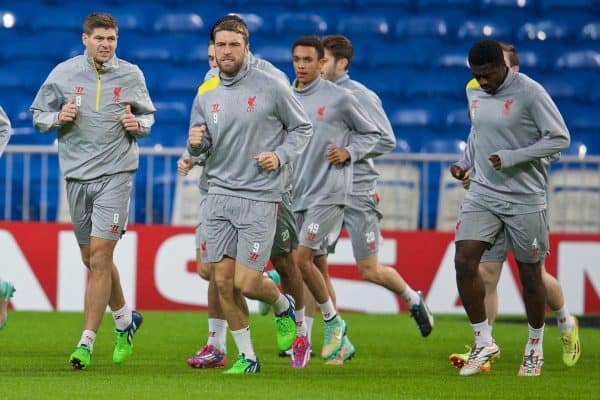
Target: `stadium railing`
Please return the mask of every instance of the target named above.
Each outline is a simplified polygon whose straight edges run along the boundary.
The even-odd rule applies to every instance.
[[[381,174],[378,189],[381,199],[380,207],[384,215],[383,224],[386,229],[399,230],[432,229],[446,230],[451,227],[452,211],[459,203],[460,194],[448,178],[450,164],[458,159],[457,154],[431,153],[393,153],[379,158],[375,162]],[[68,215],[64,194],[64,183],[59,171],[56,145],[42,146],[8,145],[0,162],[0,219],[17,221],[68,222]],[[135,179],[131,202],[130,222],[146,224],[181,224],[194,225],[198,203],[194,199],[194,190],[181,191],[182,183],[177,176],[176,163],[184,148],[165,148],[156,144],[155,147],[140,147],[140,166]],[[550,216],[551,229],[557,231],[582,232],[600,232],[600,223],[590,225],[590,221],[600,221],[598,202],[600,194],[600,155],[569,154],[552,164],[549,183]],[[181,207],[190,208],[183,218],[181,212]],[[188,180],[185,185],[195,186]],[[448,190],[453,191],[448,199]]]

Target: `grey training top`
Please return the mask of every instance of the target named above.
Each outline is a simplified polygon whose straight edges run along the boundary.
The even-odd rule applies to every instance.
[[[0,156],[2,155],[11,135],[11,127],[10,122],[4,110],[0,106]]]
[[[93,61],[86,54],[77,56],[59,64],[53,69],[39,90],[31,107],[34,127],[45,134],[58,128],[58,145],[61,169],[66,179],[81,180],[90,180],[105,175],[137,170],[139,157],[136,138],[147,135],[153,123],[155,109],[150,99],[142,72],[137,66],[114,57],[97,70]],[[126,109],[129,104],[140,125],[140,131],[134,136],[126,131],[120,120]],[[58,124],[58,115],[63,105],[74,100],[79,109],[76,119],[72,123]]]
[[[304,150],[313,132],[309,119],[301,105],[293,95],[291,89],[280,80],[263,71],[253,68],[246,64],[235,77],[215,76],[204,83],[200,88],[193,105],[190,120],[190,128],[207,124],[207,133],[201,146],[193,147],[188,144],[188,152],[194,157],[210,149],[210,155],[206,161],[205,167],[209,185],[209,194],[223,194],[261,201],[279,202],[284,189],[285,175],[283,167],[273,171],[268,171],[260,167],[254,157],[263,152],[274,152],[279,159],[281,166],[294,161]]]
[[[292,198],[292,207],[295,212],[322,205],[345,205],[347,196],[352,191],[352,164],[369,154],[381,137],[381,133],[351,92],[329,81],[319,78],[303,89],[296,89],[296,81],[293,85],[294,92],[311,119],[315,133],[306,150],[298,159],[294,165],[294,172]],[[327,149],[330,144],[345,148],[351,155],[349,162],[334,166],[327,160]]]
[[[472,165],[471,185],[469,191],[471,197],[486,196],[511,203],[524,205],[532,209],[542,209],[546,207],[546,195],[548,174],[546,158],[569,147],[570,138],[569,132],[558,109],[544,88],[526,75],[509,70],[505,80],[493,95],[482,90],[476,82],[468,85],[466,90],[472,126],[468,141],[467,157],[455,164],[466,170]],[[496,171],[488,159],[491,154],[496,154],[501,158],[502,170]]]
[[[374,193],[379,174],[377,171],[371,158],[377,157],[393,150],[396,145],[396,139],[390,122],[386,115],[379,97],[372,91],[357,81],[350,79],[349,74],[343,74],[333,80],[333,82],[351,91],[365,110],[367,114],[377,126],[382,135],[372,151],[364,159],[356,161],[353,166],[353,179],[352,194],[359,195],[370,194]]]

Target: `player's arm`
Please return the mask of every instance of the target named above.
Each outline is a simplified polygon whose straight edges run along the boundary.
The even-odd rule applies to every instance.
[[[11,132],[11,125],[9,120],[4,110],[0,106],[0,156],[1,156],[10,138]]]
[[[345,148],[350,157],[350,161],[353,162],[363,159],[373,150],[376,144],[380,141],[383,134],[378,126],[374,122],[352,93],[348,93],[349,95],[344,98],[342,107],[344,118],[352,131],[350,143]]]
[[[511,167],[522,163],[540,159],[551,156],[567,148],[570,143],[570,134],[558,109],[548,94],[543,88],[540,87],[532,93],[533,97],[529,107],[531,115],[541,135],[539,140],[528,146],[512,150],[501,150],[488,157],[496,169],[502,169]]]
[[[274,87],[275,91],[274,99],[277,112],[282,123],[287,132],[286,137],[281,145],[280,145],[273,151],[279,161],[279,167],[285,164],[293,162],[305,149],[309,141],[313,134],[313,128],[309,118],[301,104],[293,94],[292,90],[281,82],[277,81],[277,83]]]
[[[207,152],[212,146],[212,140],[207,129],[206,120],[204,117],[202,108],[200,104],[200,96],[196,96],[193,103],[190,117],[190,121],[188,133],[188,141],[187,150],[191,156],[199,156],[203,153]]]
[[[154,122],[154,114],[156,110],[150,98],[143,73],[137,68],[132,85],[132,91],[134,94],[133,101],[129,104],[130,108],[128,110],[132,115],[125,114],[131,118],[132,116],[137,123],[137,129],[127,129],[128,132],[138,137],[143,137],[148,135]]]
[[[29,109],[33,115],[33,127],[43,133],[48,133],[59,127],[63,124],[68,122],[64,119],[66,114],[60,115],[61,109],[65,106],[73,103],[66,100],[63,96],[54,80],[54,70],[39,89],[33,102]],[[71,112],[69,110],[69,117],[72,118]]]
[[[374,147],[364,158],[371,158],[378,157],[391,151],[396,147],[396,139],[390,122],[384,110],[380,99],[373,93],[358,91],[355,94],[360,103],[364,108],[366,112],[371,118],[381,133],[381,137]]]

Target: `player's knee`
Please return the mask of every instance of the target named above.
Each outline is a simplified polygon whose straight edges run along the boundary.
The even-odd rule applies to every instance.
[[[197,262],[197,271],[200,277],[205,280],[209,281],[210,279],[210,272],[207,264],[203,263],[199,260]]]
[[[377,279],[378,274],[377,267],[376,265],[359,265],[359,271],[364,280],[375,282]]]

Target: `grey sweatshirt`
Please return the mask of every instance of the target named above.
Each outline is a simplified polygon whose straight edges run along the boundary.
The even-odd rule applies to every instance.
[[[203,144],[198,147],[187,146],[192,157],[211,150],[205,166],[209,184],[209,193],[231,195],[261,201],[279,202],[285,185],[285,169],[280,167],[277,171],[268,171],[260,168],[254,157],[260,153],[270,151],[275,153],[280,161],[280,166],[293,162],[304,150],[313,132],[309,119],[301,105],[293,95],[291,89],[280,80],[264,72],[246,64],[234,78],[216,76],[210,79],[201,86],[192,108],[190,120],[190,127],[206,124],[207,130]]]
[[[393,150],[396,145],[396,139],[390,122],[385,113],[380,99],[375,93],[357,81],[351,80],[348,74],[343,74],[335,79],[333,82],[351,91],[382,134],[382,136],[373,149],[364,159],[358,160],[353,164],[353,177],[352,194],[357,195],[374,194],[376,185],[379,175],[373,163],[372,158],[385,154]]]
[[[115,57],[105,63],[102,69],[97,71],[92,60],[85,54],[70,59],[57,65],[51,72],[39,90],[31,107],[34,127],[45,134],[58,128],[58,144],[61,170],[66,179],[81,180],[90,180],[105,175],[137,170],[139,157],[136,138],[147,135],[154,121],[155,108],[151,102],[142,72],[138,67]],[[80,108],[75,121],[61,125],[58,122],[58,115],[63,105],[74,99]],[[140,123],[140,130],[134,137],[125,130],[120,120],[126,109],[126,105],[130,105],[133,113]]]
[[[371,152],[381,137],[381,133],[353,94],[349,91],[331,82],[319,78],[303,89],[296,89],[296,81],[293,85],[294,92],[311,118],[315,133],[304,153],[300,156],[294,165],[294,173],[292,197],[293,211],[301,211],[319,205],[345,205],[347,196],[352,191],[352,163],[362,159]],[[327,147],[331,144],[345,148],[351,155],[350,162],[334,166],[327,159]]]
[[[4,110],[0,106],[0,156],[2,155],[11,135],[11,125],[9,120]]]
[[[250,52],[247,59],[247,63],[249,66],[263,71],[274,77],[278,78],[288,86],[290,84],[287,75],[267,61],[256,57]],[[291,191],[292,163],[288,163],[282,166],[285,175],[284,182],[287,191]],[[203,170],[199,180],[199,188],[201,192],[206,193],[208,192],[208,179],[206,175],[206,169]],[[219,75],[219,68],[211,68],[206,74],[204,80],[206,81]],[[208,155],[204,153],[200,158],[194,157],[193,161],[195,165],[199,165],[204,166]],[[285,138],[285,134],[281,134],[282,142]],[[184,156],[189,154],[186,149]],[[200,93],[200,86],[198,89],[198,93]]]
[[[548,163],[546,158],[567,148],[570,142],[569,132],[560,113],[551,98],[541,85],[525,75],[509,70],[504,82],[493,95],[488,94],[480,88],[476,82],[468,85],[466,90],[472,124],[464,159],[455,164],[466,170],[472,167],[470,194],[487,196],[501,201],[528,206],[539,209],[546,207],[546,195],[548,176]],[[487,157],[496,153],[501,159],[502,169],[496,172]]]

